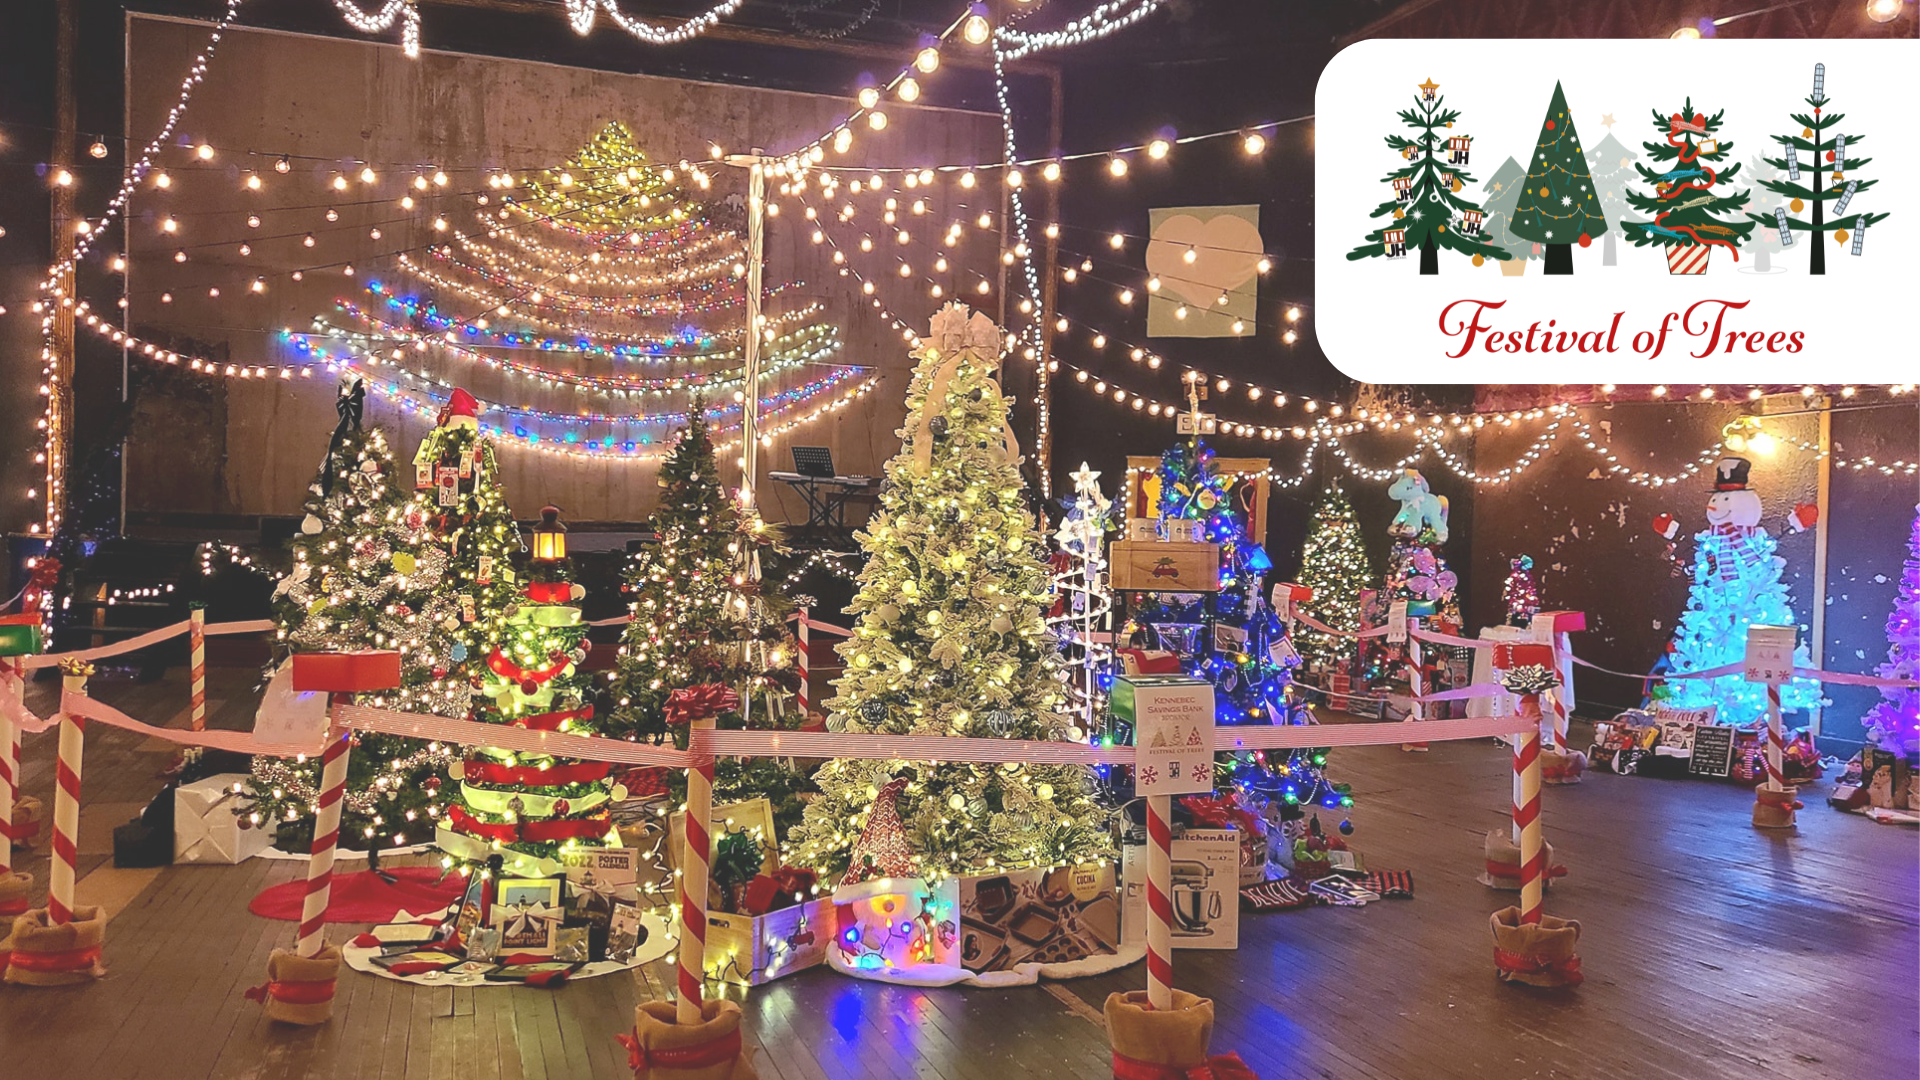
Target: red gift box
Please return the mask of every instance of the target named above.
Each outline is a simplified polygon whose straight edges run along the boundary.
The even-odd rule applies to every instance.
[[[530,582],[525,585],[524,594],[530,602],[542,604],[564,604],[571,599],[571,582]]]
[[[1537,666],[1552,668],[1554,664],[1553,650],[1550,645],[1535,643],[1499,643],[1494,646],[1493,667],[1503,671],[1512,671],[1520,667]]]
[[[1577,611],[1556,610],[1539,612],[1533,617],[1532,626],[1548,626],[1554,633],[1567,633],[1587,630],[1585,612]]]
[[[757,916],[800,902],[808,895],[816,879],[814,871],[782,866],[772,874],[759,874],[747,884],[744,900],[744,913]]]
[[[363,651],[335,653],[303,653],[293,655],[292,687],[300,692],[354,693],[395,689],[401,685],[400,654],[396,651]]]

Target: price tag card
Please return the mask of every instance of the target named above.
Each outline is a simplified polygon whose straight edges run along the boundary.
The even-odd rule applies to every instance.
[[[1746,681],[1778,686],[1790,681],[1793,676],[1794,657],[1797,647],[1797,628],[1790,626],[1756,625],[1749,627],[1744,664]]]
[[[1214,624],[1214,647],[1216,652],[1235,653],[1245,651],[1249,632],[1244,628],[1221,624]]]
[[[1387,641],[1396,644],[1405,644],[1408,640],[1408,602],[1404,600],[1394,600],[1389,608],[1387,623]]]
[[[1281,637],[1271,642],[1268,649],[1270,661],[1275,665],[1285,667],[1298,665],[1300,661],[1300,656],[1288,637]]]

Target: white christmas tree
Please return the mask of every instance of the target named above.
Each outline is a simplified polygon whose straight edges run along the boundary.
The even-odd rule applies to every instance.
[[[1920,680],[1920,506],[1916,506],[1916,515],[1908,542],[1908,551],[1896,600],[1888,616],[1886,630],[1889,643],[1888,660],[1876,670],[1881,677],[1902,680]],[[1865,717],[1868,735],[1882,747],[1893,752],[1910,755],[1920,748],[1920,689],[1908,687],[1882,689],[1884,700]]]

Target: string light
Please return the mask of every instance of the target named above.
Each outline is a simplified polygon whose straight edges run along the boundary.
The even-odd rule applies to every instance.
[[[361,9],[355,0],[335,0],[336,7],[351,27],[363,33],[378,33],[386,31],[398,22],[401,26],[403,53],[410,58],[417,58],[419,50],[420,20],[412,0],[386,0],[381,7],[371,12]]]
[[[626,14],[615,0],[567,0],[568,19],[573,29],[583,36],[591,32],[597,10],[603,8],[614,23],[640,41],[654,45],[670,45],[692,40],[709,30],[721,20],[737,11],[744,0],[726,0],[701,14],[671,27],[649,23]]]

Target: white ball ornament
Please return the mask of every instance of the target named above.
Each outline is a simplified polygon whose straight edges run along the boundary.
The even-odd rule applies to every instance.
[[[455,761],[449,767],[449,776],[454,780],[459,781],[464,780],[465,774],[464,763],[460,761]]]
[[[307,514],[303,519],[301,526],[302,532],[307,535],[316,535],[322,531],[323,525],[320,519],[312,514]]]

